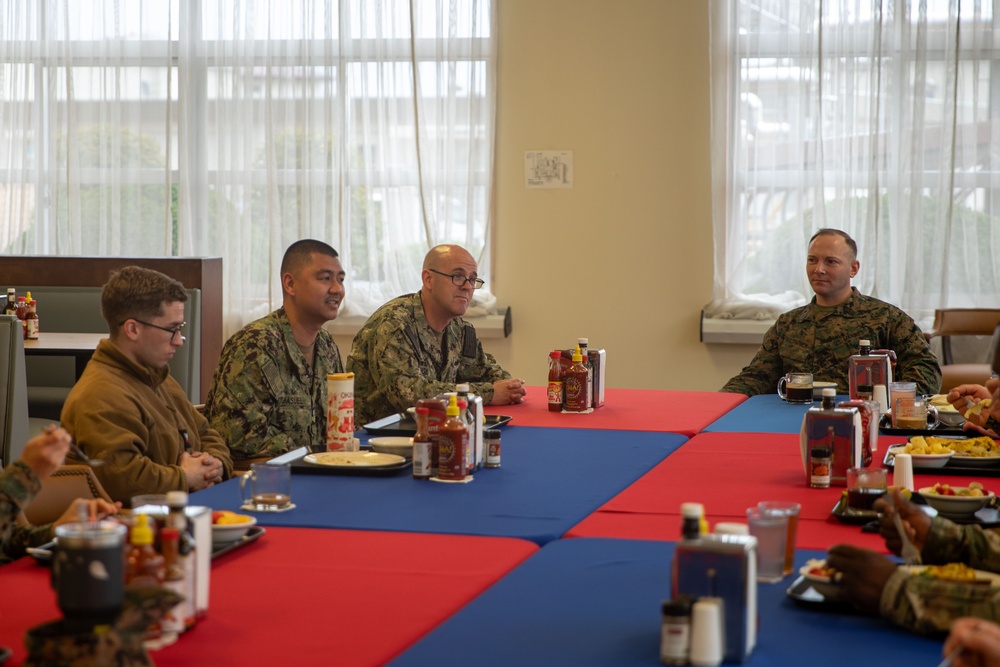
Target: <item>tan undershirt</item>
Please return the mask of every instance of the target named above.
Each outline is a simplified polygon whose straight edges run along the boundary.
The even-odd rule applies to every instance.
[[[304,346],[296,342],[296,344],[304,356],[307,363],[307,367],[312,368],[314,364],[314,358],[315,342],[307,346]]]

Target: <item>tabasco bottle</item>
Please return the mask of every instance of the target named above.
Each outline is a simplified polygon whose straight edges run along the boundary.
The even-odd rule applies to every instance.
[[[27,308],[26,297],[22,296],[17,298],[17,304],[16,315],[22,326],[23,338],[27,339],[27,327],[26,320]]]
[[[453,394],[446,409],[446,419],[439,427],[438,478],[443,480],[460,481],[465,479],[467,473],[465,452],[468,445],[468,432],[467,425],[459,417],[460,412],[456,398]]]
[[[561,373],[561,354],[560,350],[554,350],[550,352],[548,375],[548,386],[547,390],[548,406],[548,411],[560,412],[563,408],[563,383]]]
[[[433,447],[428,426],[428,419],[429,409],[425,407],[416,407],[416,432],[413,438],[412,473],[414,479],[429,479],[432,475],[432,451]]]
[[[572,365],[566,370],[565,385],[565,410],[573,412],[586,412],[589,408],[589,397],[587,392],[589,375],[588,369],[583,365],[580,347],[576,346],[572,358]]]
[[[24,322],[25,322],[24,328],[25,338],[31,340],[38,339],[39,335],[39,320],[37,312],[36,300],[30,299],[27,303],[27,309]]]

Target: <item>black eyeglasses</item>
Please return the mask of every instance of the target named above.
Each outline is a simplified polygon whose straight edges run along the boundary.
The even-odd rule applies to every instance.
[[[158,329],[171,334],[171,341],[176,337],[182,333],[182,331],[186,325],[186,322],[182,322],[176,328],[169,328],[158,325],[133,318],[129,318],[140,324]],[[186,337],[181,334],[181,342],[186,341]],[[123,320],[119,326],[125,323]]]
[[[445,277],[449,277],[454,285],[458,287],[463,287],[467,283],[471,283],[475,289],[480,289],[485,285],[485,281],[479,278],[468,278],[460,274],[449,274],[431,269],[427,269],[431,272]]]

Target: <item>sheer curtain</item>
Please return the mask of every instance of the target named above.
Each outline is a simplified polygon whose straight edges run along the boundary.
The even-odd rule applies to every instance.
[[[343,313],[365,315],[396,295],[418,288],[421,259],[431,246],[445,242],[461,243],[480,260],[480,274],[488,278],[495,113],[495,6],[485,0],[0,0],[0,254],[223,256],[226,335],[281,303],[278,267],[285,247],[298,238],[320,238],[339,250],[348,274],[348,297]]]
[[[858,241],[861,270],[853,283],[863,292],[897,304],[926,325],[935,307],[1000,307],[1000,88],[1000,43],[994,22],[998,3],[983,0],[711,0],[713,220],[715,244],[715,284],[707,316],[768,319],[813,297],[805,275],[805,251],[810,235],[821,226],[844,229]]]

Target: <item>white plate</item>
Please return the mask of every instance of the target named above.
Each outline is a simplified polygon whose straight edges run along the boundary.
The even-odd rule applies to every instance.
[[[373,451],[383,453],[401,456],[408,459],[412,457],[413,445],[413,441],[412,437],[393,436],[389,437],[374,437],[369,439],[369,444]]]
[[[824,388],[832,388],[836,389],[838,385],[834,382],[814,381],[813,384],[813,395],[814,399],[822,399],[822,392]]]
[[[375,452],[319,452],[309,454],[304,457],[304,462],[333,467],[379,467],[403,464],[406,460],[401,456]]]
[[[946,454],[929,455],[919,454],[911,454],[912,463],[914,468],[940,468],[945,466],[954,455],[954,451]],[[898,445],[888,448],[893,455],[900,453],[904,453],[905,445]]]
[[[823,576],[809,573],[809,570],[819,567],[825,566],[826,562],[824,559],[811,559],[799,569],[799,573],[809,584],[813,589],[827,600],[834,600],[839,599],[841,592],[839,583],[835,582],[828,576]]]
[[[994,456],[980,457],[965,455],[957,451],[954,456],[954,460],[956,464],[960,462],[962,466],[973,467],[990,467],[1000,465],[1000,456]]]

